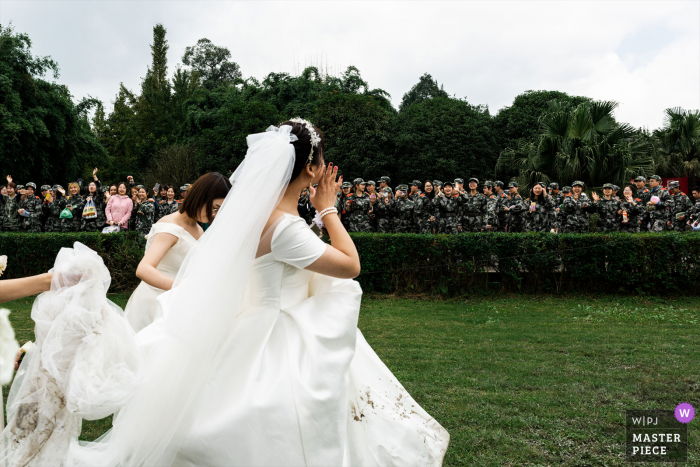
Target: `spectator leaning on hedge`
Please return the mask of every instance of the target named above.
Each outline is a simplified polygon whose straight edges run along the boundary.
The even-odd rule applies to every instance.
[[[117,186],[117,194],[110,197],[105,211],[106,213],[107,223],[110,225],[118,225],[121,230],[128,230],[128,224],[131,214],[133,206],[133,202],[127,194],[127,184],[124,182],[120,182]]]

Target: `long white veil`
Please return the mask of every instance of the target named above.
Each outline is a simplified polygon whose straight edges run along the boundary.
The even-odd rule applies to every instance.
[[[91,466],[170,466],[187,433],[196,410],[194,403],[220,360],[219,352],[228,337],[233,322],[243,310],[243,300],[261,234],[270,216],[288,186],[295,158],[295,151],[290,142],[296,139],[288,125],[279,128],[271,127],[264,133],[249,135],[247,140],[249,148],[244,161],[231,177],[233,185],[214,222],[189,253],[176,279],[172,290],[160,296],[158,300],[165,317],[162,334],[150,350],[142,382],[131,399],[115,417],[113,429],[101,440],[81,446],[75,443],[71,446],[66,465]]]

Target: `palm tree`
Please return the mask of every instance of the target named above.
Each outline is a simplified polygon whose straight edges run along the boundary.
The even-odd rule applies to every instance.
[[[548,110],[539,118],[540,134],[536,141],[519,141],[517,148],[504,150],[500,156],[496,168],[497,172],[514,167],[518,169],[520,185],[528,189],[538,182],[556,181],[563,185],[569,185],[577,180],[582,180],[590,186],[599,186],[607,182],[622,184],[639,175],[652,175],[654,168],[651,145],[647,138],[640,137],[638,132],[628,124],[616,122],[612,114],[619,104],[612,101],[592,101],[582,103],[575,107],[560,101],[550,101]]]
[[[658,165],[661,171],[670,176],[686,176],[694,178],[700,177],[700,111],[690,111],[676,107],[665,110],[664,126],[660,129],[655,131],[654,135],[659,143],[659,151],[662,157]]]

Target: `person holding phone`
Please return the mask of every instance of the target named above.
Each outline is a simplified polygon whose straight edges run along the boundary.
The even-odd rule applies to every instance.
[[[7,175],[6,195],[2,195],[3,204],[2,221],[2,229],[6,232],[19,232],[21,227],[21,218],[19,212],[21,208],[21,197],[17,192],[17,186],[10,175]]]

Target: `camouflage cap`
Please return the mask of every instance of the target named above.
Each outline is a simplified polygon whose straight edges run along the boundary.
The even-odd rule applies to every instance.
[[[468,182],[471,183],[473,181],[477,183],[478,186],[479,182],[478,178],[473,177],[471,178],[470,178]]]
[[[188,190],[188,186],[184,185],[185,186],[181,186],[180,189],[181,193],[182,191],[186,191]]]
[[[144,185],[139,184],[139,185],[134,186],[139,189],[143,188],[145,189]]]
[[[447,181],[443,183],[443,187],[446,186],[450,186],[451,188],[454,187],[453,182],[449,181]]]
[[[357,178],[353,180],[353,184],[356,185],[361,184],[365,184],[365,181],[361,178]]]
[[[675,181],[671,181],[669,184],[669,188],[680,188],[680,182],[676,180]]]
[[[501,180],[497,180],[494,182],[494,186],[499,187],[504,187],[504,182],[500,181]]]
[[[580,187],[585,188],[585,186],[584,182],[577,180],[578,181],[574,181],[574,184],[573,182],[572,187],[578,186],[582,186]]]
[[[613,191],[619,191],[620,189],[621,188],[617,185],[614,185],[613,183]]]
[[[494,183],[492,181],[488,180],[484,182],[484,186],[486,187],[490,187],[490,188],[494,187]]]
[[[536,184],[539,185],[543,188],[546,189],[547,187],[546,183],[541,181]]]
[[[21,190],[25,188],[25,186],[23,185],[17,184],[16,186],[16,190]]]
[[[393,192],[391,188],[387,186],[382,189],[382,192],[387,193],[391,193]]]
[[[345,189],[346,188],[351,188],[352,186],[353,185],[349,182],[343,182],[341,186],[341,188]]]
[[[368,180],[366,184],[368,184],[366,185],[376,186],[376,183],[374,181],[370,180],[369,181]]]
[[[397,186],[397,190],[400,191],[408,191],[408,185],[404,184],[401,184]]]
[[[551,182],[549,186],[550,189],[555,190],[559,189],[559,184],[556,182]]]
[[[653,179],[658,181],[661,182],[662,178],[658,175],[652,175],[650,178],[650,180]]]
[[[41,191],[46,191],[51,190],[51,186],[49,185],[42,185],[41,187]]]
[[[380,183],[383,182],[389,184],[391,181],[390,177],[386,176],[384,176],[380,177]]]
[[[456,178],[454,181],[454,183],[464,184],[464,180],[460,178]]]
[[[27,183],[25,187],[28,188],[30,187],[34,189],[35,191],[36,189],[37,188],[35,183],[31,182],[30,182],[28,183]]]
[[[188,187],[192,184],[191,183],[187,183],[183,186]]]
[[[610,183],[605,183],[602,188],[605,189],[614,189],[614,185]]]
[[[433,180],[432,182],[435,187],[439,187],[443,186],[443,182],[438,180]]]
[[[511,182],[508,184],[508,188],[518,188],[519,186],[517,182]]]
[[[58,189],[62,189],[64,188],[60,185],[56,184],[57,185],[53,185],[52,190],[57,191]]]
[[[420,188],[422,187],[422,183],[418,180],[413,180],[410,184],[410,186],[418,186],[416,187]]]
[[[103,186],[101,189],[102,192],[104,193],[109,191],[109,187],[107,186]]]
[[[566,193],[568,192],[572,192],[572,188],[569,186],[565,186],[562,188],[562,192]]]
[[[634,180],[634,182],[646,182],[646,178],[645,177],[640,175],[641,176],[637,176]]]

